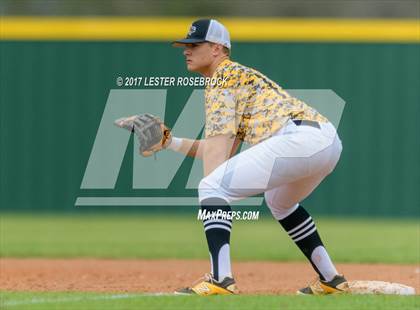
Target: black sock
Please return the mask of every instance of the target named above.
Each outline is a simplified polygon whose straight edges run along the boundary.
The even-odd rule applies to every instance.
[[[311,256],[313,252],[317,247],[322,246],[323,248],[323,244],[318,233],[314,222],[311,217],[305,209],[300,205],[293,213],[289,215],[285,218],[279,221],[279,222],[289,235],[299,248],[304,254],[308,259],[312,265],[314,269],[319,275],[322,280],[326,280],[325,279],[321,271],[317,267],[313,261]],[[327,265],[330,269],[335,267],[330,267]]]
[[[213,215],[206,218],[203,222],[211,259],[212,271],[213,278],[217,281],[222,281],[225,276],[231,276],[230,259],[230,235],[232,224],[232,220],[225,218],[222,216],[215,216],[217,212],[226,214],[231,211],[231,207],[223,199],[217,198],[206,198],[201,203],[201,208],[205,215]]]

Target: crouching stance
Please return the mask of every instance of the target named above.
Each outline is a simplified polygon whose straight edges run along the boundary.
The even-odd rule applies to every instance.
[[[314,220],[300,202],[307,197],[336,166],[342,150],[341,142],[333,125],[315,109],[291,95],[260,72],[230,60],[230,42],[228,30],[216,20],[203,19],[193,23],[186,38],[172,43],[183,48],[188,70],[199,73],[206,77],[226,81],[223,85],[207,85],[205,91],[205,140],[195,140],[167,136],[168,140],[160,144],[165,148],[202,159],[204,166],[204,176],[199,185],[199,201],[202,210],[208,212],[231,211],[230,202],[263,193],[272,214],[309,261],[319,278],[312,284],[299,290],[298,294],[326,294],[342,292],[348,288],[346,279],[338,273],[319,235]],[[236,293],[235,283],[231,268],[230,249],[230,235],[233,223],[230,219],[214,216],[203,221],[211,261],[211,273],[190,287],[177,290],[177,294],[219,295]],[[237,149],[241,142],[251,144],[250,148],[237,154]]]

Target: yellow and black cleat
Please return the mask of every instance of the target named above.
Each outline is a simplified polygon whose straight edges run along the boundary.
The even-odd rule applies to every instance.
[[[234,279],[229,277],[225,277],[222,282],[218,282],[209,274],[205,274],[204,280],[200,281],[196,284],[191,287],[183,288],[173,292],[178,295],[197,295],[201,296],[220,295],[231,295],[236,294],[236,288]]]
[[[347,281],[343,275],[337,275],[330,281],[325,281],[318,279],[307,287],[301,289],[297,291],[297,295],[320,295],[337,294],[344,293],[348,290],[349,286]]]

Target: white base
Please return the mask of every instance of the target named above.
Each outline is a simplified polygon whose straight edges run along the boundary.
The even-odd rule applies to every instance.
[[[412,287],[397,283],[388,282],[380,281],[349,281],[349,294],[375,294],[398,295],[415,295],[415,289]]]

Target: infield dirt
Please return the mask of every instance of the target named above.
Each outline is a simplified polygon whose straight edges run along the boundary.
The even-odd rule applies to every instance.
[[[98,259],[24,259],[2,258],[0,262],[0,290],[15,291],[69,291],[104,292],[145,292],[149,293],[162,292],[170,293],[177,289],[191,284],[209,270],[209,262],[201,260],[120,260]],[[234,262],[233,271],[241,294],[294,294],[296,290],[305,285],[316,277],[308,263],[282,262]],[[420,291],[420,267],[416,265],[354,264],[337,264],[338,270],[350,280],[378,280],[401,283],[415,288],[418,295]]]

